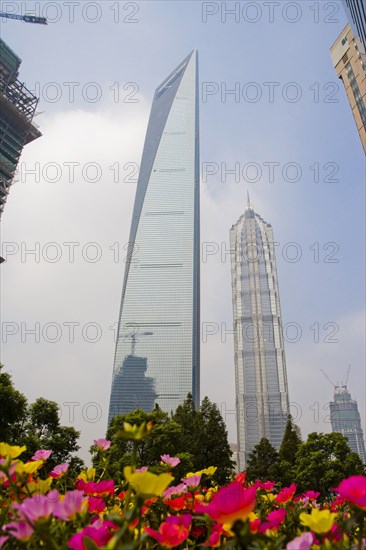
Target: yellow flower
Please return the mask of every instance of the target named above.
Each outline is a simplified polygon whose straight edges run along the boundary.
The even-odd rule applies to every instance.
[[[86,470],[82,471],[79,475],[77,479],[81,479],[86,482],[93,481],[94,481],[96,473],[96,469],[94,468],[87,468]]]
[[[193,476],[197,476],[205,474],[209,476],[213,476],[217,469],[217,467],[215,466],[211,466],[196,472],[191,472],[187,473],[185,477],[188,478]]]
[[[318,534],[322,534],[328,532],[332,528],[336,514],[332,513],[328,510],[321,510],[314,508],[309,515],[305,512],[301,513],[299,517],[302,524],[309,527],[313,531]]]
[[[144,495],[145,497],[160,496],[172,481],[174,477],[168,473],[164,473],[157,475],[147,471],[143,472],[136,472],[129,466],[124,467],[124,475],[134,492],[139,495]]]
[[[135,425],[137,424],[132,425],[127,422],[123,422],[123,429],[118,434],[124,439],[139,441],[145,437],[150,433],[153,428],[154,424],[151,420],[148,423],[144,422],[139,425]]]
[[[26,486],[28,490],[32,495],[33,493],[40,494],[46,494],[48,491],[52,483],[53,479],[52,477],[49,477],[45,480],[43,480],[39,479],[37,483],[33,482],[27,483]]]
[[[43,460],[36,460],[38,461],[33,461],[25,463],[21,461],[17,461],[17,463],[15,467],[15,472],[20,475],[24,473],[29,475],[30,474],[34,473],[39,467],[43,465]]]
[[[259,496],[263,499],[263,500],[268,502],[269,501],[273,501],[276,497],[277,496],[271,493],[266,493]]]
[[[21,446],[23,447],[17,446],[12,446],[6,443],[1,442],[0,445],[0,454],[4,457],[9,456],[13,459],[16,458],[22,453],[26,450],[26,446]]]

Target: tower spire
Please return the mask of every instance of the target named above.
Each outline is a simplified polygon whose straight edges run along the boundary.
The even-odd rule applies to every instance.
[[[252,209],[252,205],[250,200],[249,191],[248,189],[247,191],[247,202],[246,209]]]

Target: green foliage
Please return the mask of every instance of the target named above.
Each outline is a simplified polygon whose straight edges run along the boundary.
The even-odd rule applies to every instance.
[[[247,469],[247,479],[250,481],[261,480],[259,481],[275,480],[276,468],[278,460],[278,453],[274,447],[273,447],[268,439],[262,438],[258,444],[254,448],[249,457]]]
[[[294,473],[296,458],[296,454],[301,444],[301,440],[300,429],[294,423],[291,415],[289,415],[280,449],[279,448],[278,463],[276,468],[275,479],[283,486],[289,486],[292,482],[294,478]]]
[[[3,365],[0,364],[0,408],[1,412],[0,421],[0,441],[10,442],[15,440],[22,426],[22,423],[25,417],[27,408],[27,401],[24,395],[15,389],[10,375],[3,371]]]
[[[112,420],[106,436],[111,442],[109,454],[108,471],[111,476],[116,476],[123,471],[123,467],[131,463],[133,458],[134,448],[133,442],[127,440],[121,436],[124,422],[137,425],[151,421],[155,424],[154,429],[141,443],[136,450],[136,461],[137,467],[148,466],[156,473],[166,468],[160,465],[162,448],[167,455],[180,457],[181,463],[172,470],[176,480],[180,480],[187,471],[195,471],[203,469],[209,466],[218,465],[219,467],[215,475],[216,480],[223,483],[229,480],[233,471],[232,453],[228,444],[226,427],[216,404],[211,403],[207,397],[203,401],[199,411],[195,410],[192,394],[188,394],[187,399],[180,405],[172,416],[157,407],[149,414],[139,408],[127,414],[115,416]],[[100,461],[99,453],[94,453],[93,464],[99,472],[106,466]]]
[[[339,433],[334,432],[329,434],[317,433],[311,433],[306,441],[301,444],[296,455],[295,476],[295,481],[298,485],[299,491],[306,491],[312,489],[321,493],[321,498],[327,498],[331,493],[332,488],[336,487],[342,479],[352,475],[364,475],[365,469],[357,453],[352,452],[349,447],[346,437]]]
[[[78,473],[84,466],[83,461],[72,454],[80,449],[77,443],[80,433],[72,427],[60,425],[59,410],[57,403],[40,397],[33,404],[28,405],[26,398],[14,388],[10,375],[2,372],[2,366],[0,366],[0,408],[2,412],[0,419],[0,440],[11,444],[26,445],[27,449],[23,455],[25,460],[29,460],[38,449],[48,449],[53,451],[44,468],[42,474],[46,477],[55,465],[65,462],[70,464],[70,473]]]

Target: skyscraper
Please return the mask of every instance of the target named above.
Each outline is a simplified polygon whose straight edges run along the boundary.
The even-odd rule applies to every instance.
[[[363,463],[366,464],[366,455],[365,446],[360,416],[358,409],[357,402],[351,399],[351,395],[347,388],[347,384],[340,386],[335,386],[334,401],[330,403],[330,413],[332,431],[342,433],[348,440],[349,446],[353,452],[358,453]]]
[[[354,36],[358,44],[358,46],[361,41],[363,48],[363,54],[366,50],[366,5],[365,0],[341,0]]]
[[[331,48],[331,58],[337,74],[342,81],[344,85],[364,151],[366,152],[366,60],[365,51],[361,42],[356,40],[348,23]]]
[[[199,351],[199,288],[200,278],[199,255],[199,141],[197,52],[193,50],[156,89],[151,110],[141,162],[130,231],[118,326],[109,413],[109,421],[117,414],[127,412],[138,406],[149,412],[155,402],[168,413],[183,402],[190,391],[198,407],[200,374]]]
[[[238,466],[240,471],[246,467],[248,456],[260,439],[266,437],[276,449],[280,448],[289,409],[287,377],[274,245],[272,227],[261,218],[253,209],[248,196],[247,206],[244,213],[230,231],[230,241],[235,361],[236,403],[238,442]]]
[[[18,79],[21,60],[0,37],[0,103],[1,109],[0,132],[0,218],[5,205],[23,147],[27,144],[41,136],[40,132],[33,122],[38,100]]]

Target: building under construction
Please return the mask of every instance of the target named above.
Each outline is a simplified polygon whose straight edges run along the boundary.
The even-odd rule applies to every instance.
[[[33,122],[38,100],[18,79],[21,60],[0,37],[0,109],[1,113],[0,122],[0,217],[1,217],[10,188],[13,182],[18,162],[24,146],[41,136],[41,133]]]
[[[358,453],[363,463],[366,464],[366,457],[365,446],[360,416],[358,409],[357,401],[351,399],[351,395],[345,384],[341,386],[335,386],[334,401],[330,402],[331,424],[333,432],[340,432],[348,439],[348,443],[351,450]]]

